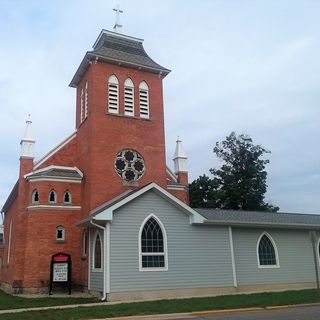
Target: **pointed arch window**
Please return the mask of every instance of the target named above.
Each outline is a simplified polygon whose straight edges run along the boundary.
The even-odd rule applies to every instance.
[[[140,83],[139,88],[139,100],[140,116],[141,118],[145,118],[149,119],[149,92],[147,83],[144,81]]]
[[[265,232],[263,233],[262,233],[258,240],[257,246],[257,250],[258,266],[261,268],[270,268],[279,267],[278,251],[275,243],[271,236],[267,233]]]
[[[96,271],[102,271],[102,245],[100,233],[97,231],[95,235],[93,245],[94,245],[93,252],[93,269]]]
[[[139,243],[140,254],[139,258],[140,262],[139,271],[164,271],[168,270],[167,251],[167,244],[166,233],[164,228],[160,220],[154,215],[149,215],[141,225],[139,238],[140,244]]]
[[[72,200],[71,194],[70,191],[66,190],[68,191],[65,191],[63,198],[63,202],[66,204],[71,204]]]
[[[129,78],[125,80],[124,87],[124,114],[130,116],[134,116],[134,85],[131,79],[129,79]]]
[[[114,75],[113,75],[109,77],[108,82],[108,112],[118,114],[119,112],[119,82],[116,76]]]
[[[39,194],[36,188],[34,191],[33,189],[32,196],[32,203],[39,203]]]
[[[84,98],[84,119],[86,119],[88,115],[88,81],[85,82]]]
[[[84,108],[84,90],[82,87],[80,95],[80,121],[83,122],[84,118],[85,111]]]
[[[57,201],[57,196],[55,190],[51,190],[49,194],[49,203],[56,203]]]

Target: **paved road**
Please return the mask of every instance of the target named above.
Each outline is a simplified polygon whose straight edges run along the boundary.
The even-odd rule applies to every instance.
[[[320,306],[307,306],[305,307],[295,307],[280,309],[267,310],[251,311],[233,312],[221,314],[200,315],[194,319],[201,320],[320,320]]]
[[[201,314],[192,314],[188,313],[182,314],[160,315],[148,316],[140,316],[120,318],[112,318],[115,320],[184,320],[320,320],[320,305],[312,305],[306,306],[284,308],[272,309],[268,309],[245,311],[229,312],[206,314],[205,313]]]

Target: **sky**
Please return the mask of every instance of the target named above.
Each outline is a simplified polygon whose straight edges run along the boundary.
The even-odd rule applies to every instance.
[[[57,0],[53,1],[29,0],[0,0],[0,175],[0,208],[5,201],[18,177],[20,142],[24,132],[27,115],[31,114],[33,130],[36,141],[35,153],[38,160],[75,130],[75,89],[68,86],[86,51],[90,51],[101,29],[113,30],[115,15],[112,9],[118,4],[124,12],[121,16],[124,34],[144,39],[144,48],[153,60],[172,71],[164,80],[164,95],[167,165],[173,169],[172,159],[177,135],[181,138],[188,156],[189,178],[190,182],[203,174],[210,175],[209,168],[218,168],[222,164],[213,153],[215,143],[222,140],[233,131],[250,135],[254,142],[270,150],[269,158],[266,201],[280,207],[281,212],[320,213],[320,58],[320,1],[304,0],[214,0],[184,1],[163,0],[159,1],[127,0],[112,1],[100,0]]]

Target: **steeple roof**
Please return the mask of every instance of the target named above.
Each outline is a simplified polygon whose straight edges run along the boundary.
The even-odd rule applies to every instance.
[[[171,71],[163,67],[151,59],[143,48],[143,41],[144,40],[105,30],[102,30],[99,36],[93,46],[93,50],[87,52],[72,80],[70,84],[71,87],[77,87],[78,84],[91,61],[96,61],[96,60],[119,65],[127,66],[132,68],[139,69],[162,75],[164,77]]]

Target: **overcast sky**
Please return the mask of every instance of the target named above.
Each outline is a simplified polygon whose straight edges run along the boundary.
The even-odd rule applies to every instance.
[[[188,158],[190,181],[205,173],[209,174],[209,168],[221,165],[212,152],[215,142],[223,139],[232,131],[249,134],[255,142],[270,150],[268,170],[268,190],[266,201],[278,206],[284,212],[320,213],[320,54],[320,1],[271,0],[251,1],[240,0],[176,1],[163,0],[159,1],[118,1],[123,12],[121,19],[124,34],[143,38],[146,51],[155,61],[173,71],[164,79],[164,97],[167,153],[168,165],[172,168],[172,157],[177,136],[181,136]],[[75,89],[67,87],[86,51],[91,50],[93,44],[102,29],[113,30],[115,15],[112,9],[118,2],[102,0],[35,1],[31,0],[0,0],[0,143],[0,207],[4,203],[18,176],[20,141],[23,135],[28,112],[32,115],[34,136],[36,140],[36,156],[38,159],[74,131],[75,118]]]

